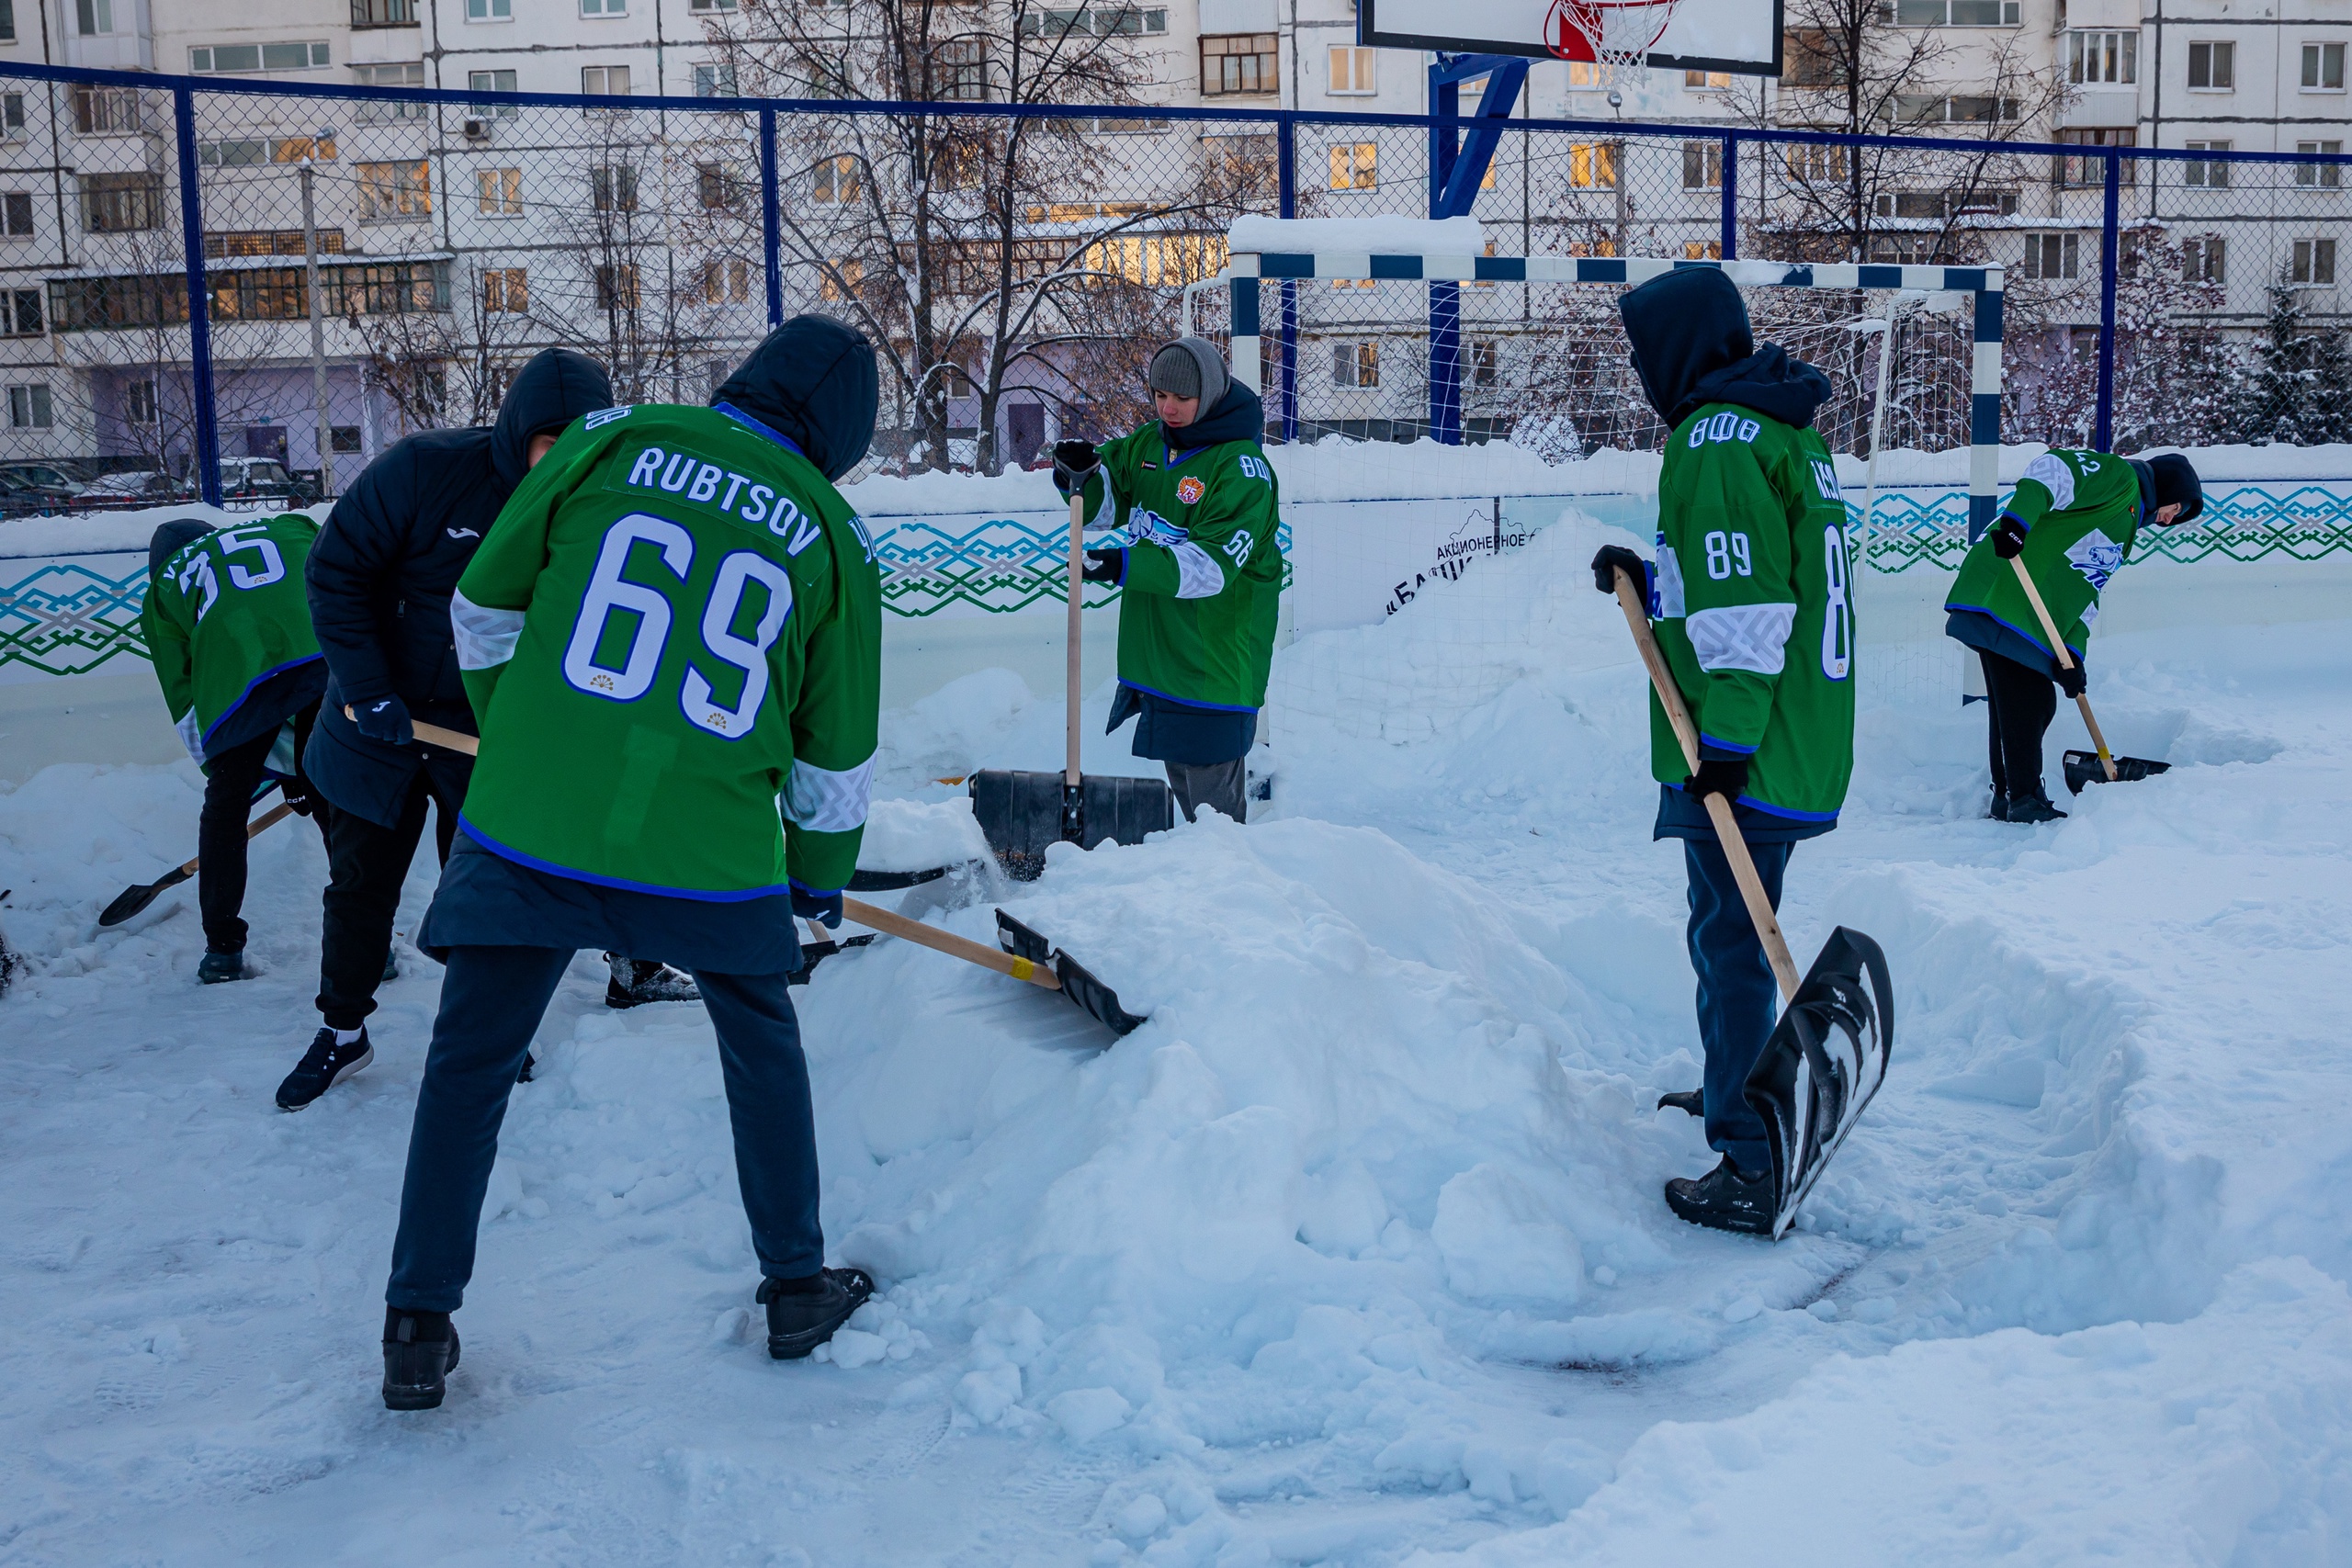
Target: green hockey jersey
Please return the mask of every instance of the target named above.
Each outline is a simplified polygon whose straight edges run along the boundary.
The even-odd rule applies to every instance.
[[[149,586],[141,611],[141,627],[171,716],[192,758],[203,763],[210,742],[256,689],[278,673],[323,658],[312,632],[304,581],[304,564],[320,525],[306,514],[289,513],[222,529],[186,545],[164,561]]]
[[[1738,804],[1800,823],[1835,822],[1852,769],[1855,635],[1846,513],[1830,453],[1816,430],[1792,427],[1739,405],[1711,402],[1690,415],[1668,438],[1661,477],[1654,614],[1657,640],[1701,736],[1702,756],[1751,758],[1748,789]],[[1678,786],[1690,771],[1655,692],[1650,704],[1654,777]]]
[[[2054,449],[2033,458],[2003,510],[2027,525],[2029,531],[2020,557],[2075,660],[2083,658],[2106,583],[2130,555],[2148,499],[2135,468],[2121,457],[2088,451]],[[1970,548],[1946,603],[1948,612],[1982,615],[2022,637],[2047,659],[2055,656],[2010,562],[1995,554],[1989,532]]]
[[[1117,675],[1124,685],[1193,706],[1247,712],[1263,705],[1277,622],[1284,562],[1278,544],[1279,484],[1261,446],[1255,440],[1235,440],[1180,452],[1170,447],[1157,420],[1100,448],[1102,467],[1085,484],[1090,527],[1128,526],[1131,538],[1121,603]]]
[[[848,884],[865,821],[878,715],[880,584],[863,525],[844,498],[787,440],[707,407],[642,406],[605,411],[575,423],[508,501],[461,578],[450,609],[458,658],[482,737],[461,820],[482,847],[545,873],[630,890],[710,901],[739,901],[800,888],[828,894]]]

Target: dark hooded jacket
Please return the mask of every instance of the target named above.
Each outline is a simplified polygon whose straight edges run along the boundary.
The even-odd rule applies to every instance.
[[[481,539],[527,470],[529,442],[612,403],[610,382],[594,361],[570,350],[549,349],[532,358],[514,378],[492,427],[424,432],[404,438],[368,466],[334,506],[308,559],[306,581],[314,629],[332,678],[305,759],[305,769],[330,804],[388,827],[395,825],[415,772],[428,763],[452,775],[470,767],[469,759],[419,746],[393,747],[368,740],[344,715],[344,707],[397,694],[413,718],[473,735],[478,729],[460,681],[448,615],[450,594]]]
[[[712,406],[744,416],[789,440],[831,480],[837,481],[866,457],[873,436],[878,402],[878,374],[873,348],[862,333],[831,318],[805,313],[780,325],[752,351],[713,396]]]
[[[1229,441],[1263,441],[1266,433],[1262,401],[1256,392],[1238,383],[1229,383],[1225,394],[1212,410],[1181,430],[1165,432],[1170,446],[1177,451],[1189,451]]]
[[[1746,407],[1798,428],[1811,425],[1815,409],[1832,394],[1829,380],[1819,369],[1792,357],[1777,344],[1756,347],[1746,308],[1736,286],[1716,267],[1696,267],[1670,272],[1624,294],[1619,306],[1645,396],[1670,430],[1704,403],[1725,402]]]

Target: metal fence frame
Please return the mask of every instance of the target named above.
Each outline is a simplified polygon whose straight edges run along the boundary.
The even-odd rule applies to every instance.
[[[169,93],[173,101],[195,401],[194,460],[205,501],[219,504],[221,487],[195,105],[206,94],[478,108],[484,105],[756,116],[769,325],[782,321],[781,203],[776,133],[779,116],[947,116],[966,118],[1125,119],[1270,127],[1277,141],[1279,216],[1297,215],[1296,140],[1301,128],[1323,126],[1426,131],[1437,170],[1450,169],[1464,132],[1495,133],[1498,124],[1475,114],[1397,115],[1284,109],[1218,109],[1145,105],[1128,107],[575,95],[218,80],[164,73],[12,63],[0,67],[0,79]],[[2311,165],[2352,165],[2347,155],[2097,147],[2070,143],[1843,133],[1738,126],[1528,118],[1504,120],[1498,130],[1666,138],[1721,144],[1720,246],[1723,261],[1739,259],[1739,148],[1745,144],[2037,155],[2101,163],[2104,172],[2095,446],[2111,441],[2121,190],[2125,162]],[[1295,375],[1285,374],[1279,414],[1285,440],[1298,435]],[[1295,363],[1295,322],[1285,311],[1276,350],[1286,370]],[[1458,404],[1451,429],[1441,420],[1430,434],[1441,441],[1460,442]]]

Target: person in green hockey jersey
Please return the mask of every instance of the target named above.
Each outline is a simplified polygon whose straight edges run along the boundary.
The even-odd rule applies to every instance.
[[[141,626],[171,716],[189,753],[207,773],[198,829],[198,900],[207,948],[197,973],[205,984],[241,979],[248,929],[241,912],[247,879],[247,827],[252,805],[268,779],[276,778],[285,802],[305,816],[312,810],[311,791],[299,761],[329,676],[310,618],[303,583],[303,566],[320,525],[305,514],[289,513],[216,530],[208,523],[187,518],[161,524],[151,539],[149,584],[141,611]]]
[[[1689,887],[1688,946],[1697,976],[1697,1013],[1705,1057],[1702,1089],[1661,1100],[1703,1117],[1708,1142],[1724,1158],[1706,1177],[1668,1181],[1666,1201],[1681,1218],[1710,1227],[1769,1234],[1775,1211],[1768,1131],[1742,1091],[1778,1018],[1776,981],[1703,802],[1708,795],[1724,795],[1775,908],[1793,844],[1834,829],[1851,773],[1856,642],[1845,512],[1831,456],[1811,419],[1832,390],[1824,374],[1770,344],[1757,347],[1738,289],[1715,267],[1673,271],[1623,295],[1620,307],[1645,394],[1668,427],[1661,474],[1655,570],[1624,547],[1605,547],[1592,561],[1597,588],[1613,594],[1619,568],[1647,591],[1656,637],[1700,734],[1700,766],[1692,773],[1655,693],[1649,705],[1653,774],[1662,786],[1654,838],[1683,840]]]
[[[508,501],[459,579],[450,609],[458,656],[481,738],[451,854],[417,942],[447,967],[416,1108],[387,1297],[383,1399],[394,1410],[438,1406],[459,1348],[450,1314],[461,1304],[504,1105],[535,1029],[578,948],[602,949],[667,962],[693,974],[717,1034],[773,1356],[804,1357],[863,1304],[873,1284],[860,1270],[825,1268],[809,1082],[786,976],[801,964],[794,916],[837,925],[865,824],[878,720],[880,592],[868,537],[834,482],[865,456],[878,407],[876,357],[864,336],[825,317],[799,316],[768,335],[704,407],[611,408],[576,421]]]
[[[1083,488],[1090,528],[1127,527],[1131,545],[1087,551],[1085,581],[1121,586],[1118,685],[1108,728],[1138,719],[1132,753],[1161,761],[1187,821],[1203,805],[1246,821],[1246,763],[1265,697],[1283,582],[1278,480],[1261,444],[1265,416],[1257,393],[1233,381],[1217,349],[1201,338],[1183,337],[1160,348],[1147,375],[1158,418],[1103,446],[1067,439],[1055,447],[1055,479],[1065,498]]]
[[[2085,656],[2105,585],[2128,558],[2142,525],[2165,525],[2194,519],[2202,510],[2201,482],[2188,457],[2174,452],[2137,460],[2093,451],[2052,449],[2032,459],[1997,520],[1966,555],[1946,604],[1948,635],[1978,652],[1986,685],[1993,820],[2031,824],[2061,818],[2042,783],[2042,746],[2061,691],[2071,699],[2086,690]],[[2062,667],[2011,564],[2021,559],[2068,649],[2072,669]]]

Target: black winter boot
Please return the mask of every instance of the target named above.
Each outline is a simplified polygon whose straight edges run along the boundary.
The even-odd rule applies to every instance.
[[[386,1408],[398,1412],[438,1408],[445,1399],[447,1375],[459,1364],[459,1339],[449,1314],[388,1308],[383,1342],[384,1368],[382,1396]]]
[[[1675,1179],[1667,1182],[1664,1194],[1670,1209],[1679,1217],[1694,1224],[1737,1233],[1770,1235],[1775,1217],[1775,1200],[1769,1176],[1746,1177],[1726,1156],[1713,1171],[1699,1179]]]
[[[872,1278],[861,1269],[825,1268],[817,1275],[799,1280],[764,1279],[756,1298],[766,1309],[769,1333],[768,1348],[773,1359],[802,1359],[825,1341],[865,1303],[875,1290]]]
[[[299,1066],[280,1083],[276,1098],[279,1109],[292,1112],[306,1107],[332,1088],[368,1066],[373,1060],[372,1047],[363,1025],[357,1039],[346,1044],[336,1044],[334,1029],[322,1027]]]
[[[1661,1095],[1657,1103],[1657,1109],[1673,1109],[1679,1110],[1693,1117],[1703,1117],[1703,1089],[1695,1089],[1688,1091],[1676,1091]]]
[[[1992,795],[1990,806],[1986,816],[1988,819],[1996,821],[2007,821],[2009,807],[2009,797],[2004,793],[1996,792]]]
[[[242,952],[229,953],[208,951],[199,963],[197,973],[199,983],[209,984],[237,981],[247,977],[243,960]]]
[[[2067,818],[2068,813],[2058,809],[2048,798],[2037,795],[2012,799],[2003,820],[2015,824],[2037,824]]]

